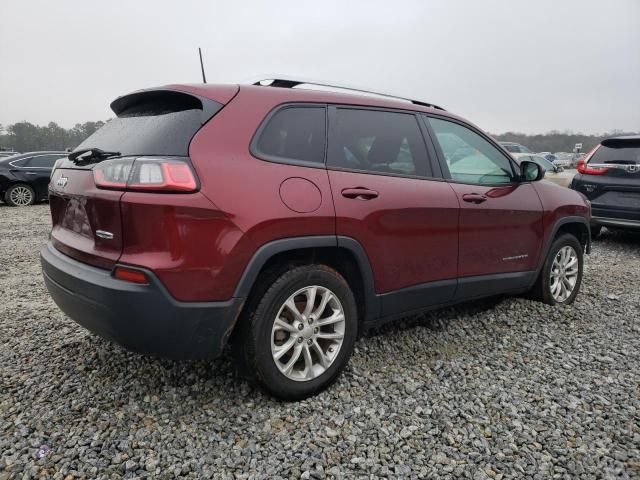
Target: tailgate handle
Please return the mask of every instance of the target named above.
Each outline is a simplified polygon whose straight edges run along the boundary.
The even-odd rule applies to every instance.
[[[373,199],[378,197],[378,192],[373,190],[367,189],[363,187],[356,187],[354,188],[346,188],[341,191],[342,195],[346,198],[352,199],[367,200]]]

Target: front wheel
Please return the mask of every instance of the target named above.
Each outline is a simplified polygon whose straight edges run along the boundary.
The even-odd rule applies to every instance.
[[[561,236],[554,241],[532,292],[534,298],[550,305],[555,305],[559,304],[566,305],[573,303],[579,291],[583,273],[583,247],[574,235],[566,234]]]
[[[354,296],[345,279],[336,271],[324,265],[307,265],[294,268],[281,275],[261,297],[250,302],[233,347],[237,360],[241,362],[241,370],[275,397],[286,400],[302,399],[321,391],[333,382],[346,365],[353,350],[357,334],[357,310]]]

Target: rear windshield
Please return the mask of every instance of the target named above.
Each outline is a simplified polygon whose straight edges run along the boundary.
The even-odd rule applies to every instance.
[[[611,163],[634,164],[640,164],[640,140],[635,141],[606,141],[596,150],[591,158],[590,163]]]
[[[150,91],[137,93],[120,98],[112,103],[112,108],[118,117],[109,121],[101,128],[79,145],[76,150],[91,148],[99,148],[103,150],[120,152],[123,156],[138,155],[157,155],[186,156],[191,139],[204,123],[223,106],[209,99],[203,100],[185,93],[170,91]]]

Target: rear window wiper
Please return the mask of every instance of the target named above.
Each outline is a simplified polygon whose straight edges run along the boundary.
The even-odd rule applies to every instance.
[[[77,164],[84,164],[102,161],[110,157],[122,155],[120,152],[110,151],[106,151],[99,148],[88,148],[73,152],[68,156],[69,160]]]

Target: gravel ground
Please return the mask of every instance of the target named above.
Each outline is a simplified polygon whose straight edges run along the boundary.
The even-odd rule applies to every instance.
[[[519,298],[505,298],[449,309],[390,325],[359,341],[349,367],[333,387],[314,398],[297,403],[279,403],[237,379],[228,357],[212,362],[178,363],[137,356],[92,335],[63,316],[46,294],[37,256],[50,228],[47,205],[18,209],[0,206],[0,373],[0,478],[278,478],[428,477],[457,478],[640,478],[640,236],[605,233],[587,260],[582,292],[573,307],[553,308]]]

